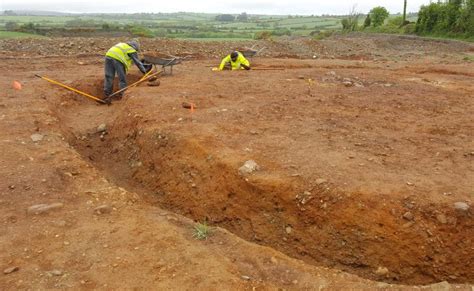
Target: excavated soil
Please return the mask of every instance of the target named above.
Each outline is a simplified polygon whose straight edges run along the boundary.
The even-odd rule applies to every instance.
[[[174,68],[173,74],[160,77],[160,87],[139,86],[128,90],[124,98],[107,107],[33,77],[34,73],[44,75],[102,98],[102,57],[76,53],[77,43],[115,42],[107,39],[61,39],[26,41],[2,41],[2,48],[22,57],[5,61],[4,68],[13,75],[1,77],[5,89],[15,79],[24,84],[21,91],[8,88],[2,99],[4,158],[1,204],[6,214],[2,248],[16,250],[2,256],[5,266],[21,265],[18,271],[0,278],[10,287],[95,287],[158,286],[185,289],[223,285],[238,289],[257,288],[388,288],[390,284],[419,285],[442,283],[427,288],[450,287],[469,290],[468,285],[448,285],[474,283],[472,200],[474,184],[473,97],[474,90],[472,62],[465,60],[473,45],[389,36],[337,36],[320,42],[300,40],[255,43],[273,49],[251,61],[254,70],[242,72],[212,72],[211,67],[220,61],[212,54],[234,44],[213,44],[166,40],[142,41],[151,54],[166,45],[166,54],[193,56]],[[49,213],[46,218],[21,214],[29,205],[59,201],[65,204],[64,216]],[[58,218],[70,232],[55,262],[42,251],[54,254],[55,230],[40,231],[44,224],[57,227]],[[197,247],[192,235],[192,221],[205,222],[218,229],[207,245]],[[30,54],[58,44],[61,49],[70,48],[71,58]],[[153,251],[135,255],[123,248],[161,242]],[[111,218],[92,214],[94,208],[104,203],[113,207]],[[238,173],[246,160],[255,160],[260,168],[251,174]],[[32,264],[29,256],[32,240],[44,246],[34,252],[40,263]],[[130,281],[130,285],[116,285],[115,278],[128,275],[143,279]],[[197,274],[225,267],[228,273],[222,271],[206,279]],[[135,67],[129,75],[129,84],[140,78]],[[166,280],[158,276],[164,268],[173,269]],[[45,138],[33,143],[29,136],[37,132]],[[49,270],[60,267],[68,270],[58,276]],[[100,275],[89,275],[96,265],[103,268]],[[239,237],[254,244],[237,247]],[[160,222],[149,222],[157,208]],[[184,101],[196,105],[192,110],[181,107]],[[114,252],[108,256],[98,250],[104,248]],[[160,253],[167,253],[166,263],[160,261]],[[202,251],[211,256],[201,263]],[[21,277],[22,271],[29,275],[33,282]],[[105,124],[105,131],[98,131],[99,124]],[[271,248],[261,250],[255,244]],[[33,238],[27,234],[39,231]],[[281,59],[284,55],[298,58]]]

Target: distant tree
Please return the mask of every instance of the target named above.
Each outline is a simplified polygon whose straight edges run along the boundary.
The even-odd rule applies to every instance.
[[[340,21],[343,27],[343,30],[348,31],[356,31],[358,27],[358,20],[361,14],[356,11],[356,5],[354,5],[351,9],[351,10],[348,16]]]
[[[235,18],[233,15],[229,14],[220,14],[222,15],[217,15],[215,19],[218,21],[227,22],[232,22],[236,19]]]
[[[243,22],[249,21],[248,20],[248,16],[246,12],[241,13],[238,17],[237,15],[237,20]]]
[[[379,6],[374,8],[369,12],[372,24],[372,26],[376,27],[382,25],[387,17],[389,16],[389,13],[386,8]]]
[[[364,28],[369,27],[371,24],[371,20],[370,15],[369,13],[365,19],[364,24]]]
[[[19,27],[17,23],[13,21],[9,21],[5,23],[5,30],[10,31],[16,31]]]

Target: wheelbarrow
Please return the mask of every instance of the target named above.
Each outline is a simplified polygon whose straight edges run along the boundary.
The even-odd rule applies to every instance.
[[[155,66],[157,65],[161,66],[164,74],[166,74],[166,67],[170,67],[170,75],[172,75],[173,70],[173,66],[181,63],[184,58],[174,56],[166,55],[149,55],[145,54],[144,57],[143,61],[147,64],[151,64]]]
[[[246,48],[237,49],[237,51],[241,52],[246,58],[251,57],[249,58],[254,57],[259,54],[259,53],[265,49],[265,47],[260,48],[262,49],[257,49],[256,50],[255,45],[250,48],[244,47]]]

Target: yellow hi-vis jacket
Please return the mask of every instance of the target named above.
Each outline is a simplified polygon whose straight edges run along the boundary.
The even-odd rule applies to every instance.
[[[130,70],[129,69],[132,65],[132,60],[129,54],[138,52],[134,49],[134,48],[126,43],[118,43],[107,51],[106,56],[114,59],[120,61],[123,65],[124,63],[125,71],[126,71]]]
[[[247,66],[250,66],[250,64],[248,60],[244,57],[242,53],[238,52],[238,56],[235,62],[232,61],[231,56],[230,54],[225,57],[221,62],[220,67],[219,65],[219,70],[223,70],[224,67],[226,63],[230,63],[233,71],[234,70],[245,69],[240,65],[243,64]]]

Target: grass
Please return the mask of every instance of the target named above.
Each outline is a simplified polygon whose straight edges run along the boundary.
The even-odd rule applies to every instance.
[[[199,240],[204,240],[208,238],[210,236],[211,232],[211,228],[204,222],[205,223],[197,223],[194,227],[193,233],[193,237]]]
[[[40,36],[40,35],[17,32],[5,31],[0,31],[0,39],[5,39],[10,38],[8,39],[15,38],[44,38],[44,36]]]

